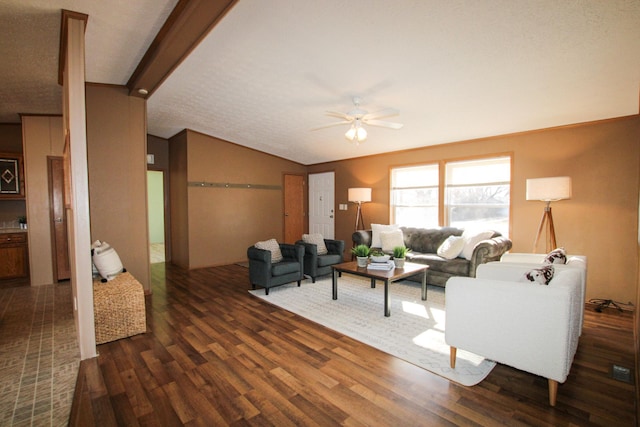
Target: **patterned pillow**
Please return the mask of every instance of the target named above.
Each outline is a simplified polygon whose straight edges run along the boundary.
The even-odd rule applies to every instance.
[[[311,234],[303,234],[302,239],[305,243],[314,244],[317,246],[317,255],[324,255],[328,253],[328,250],[325,244],[324,238],[323,238],[322,234],[318,233]]]
[[[567,259],[566,252],[564,248],[557,248],[549,253],[545,258],[543,264],[566,264]]]
[[[272,263],[277,263],[282,261],[283,257],[281,252],[280,247],[276,239],[269,239],[269,240],[257,242],[254,246],[259,249],[267,250],[271,252],[271,259]]]
[[[465,239],[461,236],[454,236],[452,235],[447,238],[440,246],[437,250],[437,255],[443,258],[448,259],[453,259],[459,256],[463,249],[465,245]]]
[[[547,265],[537,269],[533,269],[525,273],[524,280],[540,284],[541,285],[548,285],[552,279],[554,274],[554,269],[552,265]]]
[[[389,253],[393,252],[394,248],[400,246],[405,246],[404,241],[403,234],[402,230],[398,229],[393,231],[380,232],[381,248],[384,253]]]

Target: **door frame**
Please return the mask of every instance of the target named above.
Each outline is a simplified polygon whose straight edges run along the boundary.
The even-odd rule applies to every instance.
[[[148,163],[146,170],[147,171],[163,172],[163,194],[164,222],[164,240],[165,262],[171,262],[171,237],[170,202],[169,179],[169,171],[159,167],[154,167]],[[148,211],[149,207],[147,205],[147,229],[148,227]],[[145,184],[148,190],[148,182],[146,182],[146,172],[145,174]],[[146,245],[150,245],[149,240]],[[148,260],[149,264],[150,260]]]
[[[65,185],[66,179],[64,175],[64,156],[47,155],[47,175],[48,187],[47,191],[49,200],[49,219],[51,247],[52,276],[54,283],[71,279],[71,257],[69,249],[68,221],[67,214],[67,207],[65,189]],[[58,262],[58,247],[55,226],[55,218],[53,194],[52,164],[53,161],[60,161],[62,166],[62,179],[63,185],[61,197],[62,197],[62,211],[64,227],[64,235],[66,250],[69,277],[61,279],[59,279]]]

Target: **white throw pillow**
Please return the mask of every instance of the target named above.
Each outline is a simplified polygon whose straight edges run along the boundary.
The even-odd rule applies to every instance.
[[[398,246],[404,246],[404,240],[402,230],[398,229],[397,230],[382,232],[380,234],[381,243],[381,247],[382,251],[388,253],[392,253],[394,248]]]
[[[371,247],[376,248],[382,248],[382,243],[379,235],[383,232],[387,232],[397,230],[399,229],[399,225],[396,224],[392,225],[372,224],[372,238]]]
[[[318,233],[311,234],[303,234],[302,239],[305,243],[314,244],[317,246],[317,255],[324,255],[328,253],[328,250],[325,244],[324,238],[323,238],[322,234]]]
[[[473,253],[474,248],[477,244],[483,240],[489,239],[495,233],[492,231],[475,231],[465,230],[462,235],[463,239],[464,237],[465,244],[461,254],[466,260],[471,260]]]
[[[443,258],[448,259],[454,259],[460,255],[465,245],[465,239],[461,236],[454,236],[452,235],[447,238],[440,246],[437,250],[437,255]]]
[[[96,240],[92,245],[92,260],[102,278],[107,280],[111,280],[124,271],[122,263],[116,251],[106,242]]]
[[[283,260],[283,256],[281,252],[280,247],[276,239],[269,239],[269,240],[257,242],[254,246],[259,249],[267,250],[271,252],[271,259],[272,263],[277,263]]]

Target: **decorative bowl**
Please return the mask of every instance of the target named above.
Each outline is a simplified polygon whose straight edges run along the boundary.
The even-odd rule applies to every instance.
[[[372,262],[381,263],[389,261],[390,257],[390,255],[386,254],[384,255],[379,255],[373,256],[373,255],[370,257]]]

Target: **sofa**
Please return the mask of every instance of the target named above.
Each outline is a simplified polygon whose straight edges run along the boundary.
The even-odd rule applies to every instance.
[[[410,249],[405,260],[409,262],[426,264],[430,266],[427,277],[427,284],[445,287],[448,279],[455,276],[475,277],[476,270],[479,265],[487,262],[500,260],[501,256],[512,248],[512,241],[497,232],[489,232],[490,237],[479,241],[468,251],[470,255],[468,259],[462,256],[457,256],[451,259],[438,255],[438,250],[450,236],[463,237],[464,229],[452,227],[430,228],[398,227],[402,232],[402,236],[405,246]],[[352,237],[354,245],[364,244],[372,248],[373,230],[360,230],[353,233]],[[373,246],[373,248],[382,249],[379,247]]]
[[[480,265],[477,270],[476,278],[455,277],[448,280],[445,290],[445,340],[451,351],[451,365],[454,369],[458,350],[464,350],[547,379],[549,392],[549,405],[555,406],[559,384],[567,379],[579,341],[582,306],[582,273],[579,268],[556,268],[547,285],[526,281],[525,276],[533,266],[503,262]]]

